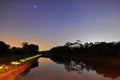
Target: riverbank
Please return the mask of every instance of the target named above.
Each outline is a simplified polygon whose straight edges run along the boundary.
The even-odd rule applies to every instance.
[[[0,75],[0,80],[15,80],[15,79],[19,74],[23,72],[37,60],[41,55],[40,54],[38,55],[33,56],[23,59],[18,60],[20,61],[13,61],[8,65],[4,65],[4,67],[1,67],[0,72],[1,72]]]
[[[16,65],[16,68],[5,72],[0,74],[0,80],[15,80],[18,75],[23,72],[30,66],[32,66],[30,65],[34,63],[33,62],[37,59],[33,59],[33,60],[28,61],[23,64],[22,65],[17,67]]]

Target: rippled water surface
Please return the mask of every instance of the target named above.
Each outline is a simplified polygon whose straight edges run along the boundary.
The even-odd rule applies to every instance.
[[[67,61],[63,60],[58,60],[46,58],[40,58],[39,57],[38,62],[36,62],[28,68],[25,72],[18,76],[16,80],[120,80],[120,69],[116,67],[112,67],[104,65],[99,64],[87,63],[80,61],[75,61],[71,60]]]

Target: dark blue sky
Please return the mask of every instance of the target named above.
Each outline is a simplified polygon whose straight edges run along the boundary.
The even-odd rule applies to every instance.
[[[20,46],[22,42],[26,42],[39,44],[42,50],[49,49],[54,46],[61,45],[68,41],[72,42],[76,40],[80,40],[84,43],[85,42],[106,41],[106,42],[111,41],[119,41],[120,39],[120,0],[0,0],[0,40],[2,40],[8,43],[13,46]]]

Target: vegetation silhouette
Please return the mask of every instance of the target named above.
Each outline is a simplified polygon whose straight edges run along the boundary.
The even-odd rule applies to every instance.
[[[50,51],[46,52],[45,52],[41,55],[45,56],[49,56],[52,57],[50,56],[54,57],[52,56],[58,57],[67,58],[71,59],[69,58],[79,59],[84,58],[82,59],[86,58],[84,59],[89,58],[93,58],[97,57],[104,58],[120,58],[120,41],[118,42],[107,42],[109,43],[103,42],[97,42],[93,43],[91,42],[89,43],[87,42],[83,44],[82,45],[81,41],[77,40],[76,42],[72,43],[68,42],[64,45],[63,46],[59,46],[52,48]]]
[[[12,61],[16,61],[21,59],[24,58],[38,54],[42,54],[42,57],[48,57],[54,61],[60,64],[64,64],[67,71],[75,71],[79,73],[82,73],[83,70],[86,69],[86,71],[95,70],[97,73],[102,74],[103,74],[104,77],[109,77],[113,79],[118,78],[116,77],[120,76],[120,69],[116,68],[118,67],[118,64],[120,67],[120,62],[119,64],[120,59],[120,41],[118,42],[94,42],[96,43],[89,42],[91,43],[85,42],[87,43],[82,44],[80,40],[77,40],[77,41],[73,43],[69,42],[68,41],[65,45],[61,46],[54,47],[48,51],[44,51],[42,52],[38,51],[39,47],[38,45],[34,44],[28,44],[27,42],[23,42],[22,45],[22,47],[12,47],[8,44],[2,41],[0,41],[0,64],[8,63]],[[36,65],[34,66],[38,66],[38,62],[34,64]],[[30,69],[26,72],[26,73],[30,71]],[[112,66],[115,65],[117,66]],[[113,67],[108,67],[111,66]]]
[[[16,61],[27,57],[35,55],[41,53],[37,50],[39,50],[39,46],[35,44],[28,44],[27,42],[23,42],[22,45],[22,47],[9,47],[11,46],[2,41],[0,41],[0,64],[8,63],[12,61]]]
[[[0,41],[0,54],[2,55],[6,53],[9,53],[10,51],[10,45],[9,45],[2,41]]]

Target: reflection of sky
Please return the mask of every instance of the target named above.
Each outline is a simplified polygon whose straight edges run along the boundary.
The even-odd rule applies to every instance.
[[[116,41],[120,40],[120,35],[119,37],[120,31],[120,0],[0,0],[0,11],[1,9],[0,18],[0,40],[2,40],[14,46],[20,46],[20,42],[21,43],[25,41],[32,43],[40,44],[40,48],[43,50],[48,49],[54,46],[63,44],[67,41],[74,41],[79,39],[83,42],[92,41],[90,42],[99,41]],[[36,5],[38,7],[33,7]]]
[[[88,72],[85,70],[83,70],[83,73],[79,74],[76,72],[75,71],[67,72],[65,68],[63,67],[66,67],[62,64],[57,64],[50,60],[51,59],[40,58],[39,61],[39,66],[37,68],[31,69],[31,70],[27,75],[23,76],[19,76],[16,80],[113,80],[109,78],[104,78],[103,76],[98,74],[94,71],[90,70],[90,72]],[[49,64],[46,64],[47,63]]]

